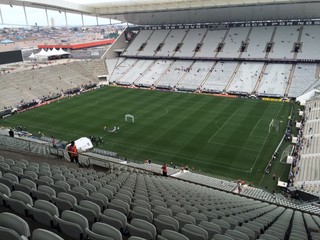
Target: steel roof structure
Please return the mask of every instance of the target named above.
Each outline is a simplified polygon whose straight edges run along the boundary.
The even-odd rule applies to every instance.
[[[320,0],[314,0],[305,1],[299,0],[118,0],[90,1],[90,3],[77,3],[65,0],[0,0],[0,4],[4,4],[55,10],[116,19],[122,21],[135,24],[146,25],[158,25],[184,23],[199,23],[222,22],[256,21],[277,20],[304,19],[320,19]]]

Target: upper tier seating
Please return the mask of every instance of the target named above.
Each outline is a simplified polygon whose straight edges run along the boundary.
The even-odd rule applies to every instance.
[[[240,50],[241,44],[242,42],[246,40],[248,34],[250,29],[249,27],[246,27],[242,28],[230,28],[228,32],[227,33],[226,39],[224,41],[224,45],[221,52],[218,55],[218,57],[239,57],[240,53],[239,48]]]
[[[303,26],[303,28],[300,42],[302,43],[301,49],[298,54],[297,57],[299,59],[319,59],[320,53],[320,28],[317,26]]]
[[[193,56],[195,53],[195,51],[197,44],[201,43],[202,40],[207,30],[205,29],[190,29],[183,40],[183,44],[180,49],[180,50],[176,52],[174,56],[179,57],[184,57]]]
[[[143,50],[138,52],[138,56],[153,56],[155,53],[155,51],[159,45],[160,44],[164,41],[169,32],[169,30],[163,30],[159,31],[153,31],[153,32],[150,37],[149,37],[145,43],[146,43],[146,45],[143,49]]]
[[[216,50],[219,44],[220,43],[221,43],[227,31],[228,30],[208,30],[202,42],[202,45],[200,49],[196,54],[195,56],[196,58],[209,57],[213,57],[217,54]]]
[[[271,41],[271,37],[274,30],[274,27],[253,27],[248,39],[247,40],[248,46],[245,51],[242,55],[243,58],[265,58],[266,52],[265,50],[267,46],[267,43]]]
[[[184,29],[180,29],[178,30],[171,30],[169,34],[166,38],[163,46],[160,50],[156,52],[155,56],[169,57],[173,56],[175,54],[175,50],[178,44],[181,43],[181,42],[187,33],[189,31]]]
[[[123,54],[125,56],[129,55],[130,56],[137,55],[137,54],[139,51],[139,49],[143,43],[145,43],[153,32],[153,30],[141,30],[135,37],[131,43],[127,48]]]
[[[294,43],[297,42],[299,34],[300,28],[300,26],[287,26],[283,27],[277,27],[277,29],[275,35],[273,39],[274,44],[272,49],[268,56],[268,58],[269,58],[292,59],[294,56],[293,47],[294,49]]]

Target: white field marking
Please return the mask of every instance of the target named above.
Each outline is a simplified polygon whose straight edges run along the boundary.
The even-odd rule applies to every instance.
[[[145,118],[146,120],[151,119],[161,118],[162,117],[168,114],[169,112],[169,111],[166,107],[164,110],[166,111],[163,113],[160,112],[160,114],[157,113],[155,116],[150,115],[152,116]]]
[[[268,134],[266,136],[262,146],[261,147],[259,152],[251,168],[250,173],[251,173],[256,164],[257,161],[261,153],[262,149],[263,149],[266,142],[270,134],[268,131]],[[279,110],[275,119],[277,119],[279,114],[280,113],[282,108],[283,108],[283,103],[281,107]]]
[[[260,121],[270,121],[266,119],[259,119],[257,123],[255,125],[251,132],[250,131],[249,137],[252,137],[251,134],[252,136],[252,134],[258,125],[259,125]],[[262,138],[264,137],[260,137],[254,136],[253,137],[257,138]]]
[[[36,130],[41,130],[48,131],[48,128],[44,127],[40,127],[36,125],[28,123],[26,123],[22,121],[11,121],[9,122],[25,126],[30,127],[36,128]],[[74,131],[70,131],[63,129],[59,129],[52,127],[50,127],[50,131],[53,132],[60,132],[67,133],[67,135],[72,136],[77,136]],[[6,121],[5,119],[4,121]]]
[[[250,148],[238,146],[234,145],[221,143],[217,142],[210,142],[210,144],[221,145],[221,146],[225,146],[233,148],[242,149],[255,152],[259,152],[259,149]]]
[[[225,168],[234,170],[240,172],[250,172],[250,170],[240,170],[239,168],[225,167],[220,164],[214,163],[213,163],[206,161],[196,160],[191,157],[190,158],[172,154],[159,151],[155,150],[153,150],[146,148],[135,146],[131,144],[129,147],[132,149],[140,149],[140,151],[144,151],[143,150],[147,151],[164,155],[176,158],[181,158],[179,159],[187,160],[195,162],[202,163],[215,166],[219,166]],[[128,147],[128,145],[119,143],[116,141],[115,141],[108,139],[108,142],[114,143],[120,145],[126,146]]]
[[[234,112],[224,123],[211,137],[208,141],[209,144],[211,141],[221,130],[230,120],[239,110],[241,108],[239,108],[235,111]]]

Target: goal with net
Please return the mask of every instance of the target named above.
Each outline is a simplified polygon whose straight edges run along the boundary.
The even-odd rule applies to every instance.
[[[134,123],[135,121],[135,120],[134,116],[130,114],[126,114],[125,117],[125,122],[130,122]]]
[[[269,125],[269,133],[272,134],[277,134],[279,132],[280,122],[279,120],[272,119]]]

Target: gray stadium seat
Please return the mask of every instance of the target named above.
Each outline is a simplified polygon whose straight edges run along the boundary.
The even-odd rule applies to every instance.
[[[156,216],[161,215],[159,214],[163,215],[167,215],[171,217],[173,216],[172,211],[169,209],[165,207],[161,206],[154,206],[151,211],[152,211],[153,215]]]
[[[39,229],[35,229],[32,233],[32,239],[30,240],[63,240],[63,238],[56,234],[48,230],[37,228]]]
[[[55,227],[54,216],[59,216],[59,211],[57,207],[54,204],[44,200],[36,200],[33,207],[29,207],[28,211],[32,216],[34,220],[49,227]]]
[[[219,234],[221,233],[221,229],[217,224],[210,222],[205,221],[201,221],[198,225],[200,227],[204,229],[208,232],[208,239],[212,239],[215,234]]]
[[[26,215],[29,213],[27,212],[29,207],[27,206],[33,206],[33,201],[31,197],[27,194],[23,192],[19,191],[13,191],[11,194],[11,198],[5,197],[6,206],[7,204],[13,211],[22,215]]]
[[[154,218],[154,225],[155,225],[158,232],[159,233],[166,229],[175,231],[179,231],[179,222],[175,219],[172,217],[165,215],[158,215],[158,216]]]
[[[195,226],[196,222],[196,221],[193,217],[186,214],[181,213],[177,213],[174,217],[179,223],[180,229],[186,224],[194,224]]]
[[[18,216],[14,214],[8,212],[4,212],[0,214],[0,225],[1,227],[10,229],[16,232],[19,236],[23,236],[27,238],[30,238],[30,231],[28,223],[24,220]],[[0,236],[4,236],[2,235],[0,235]]]
[[[69,194],[64,192],[61,192],[56,195],[58,196],[52,199],[53,203],[57,206],[60,212],[64,211],[65,210],[71,210],[73,209],[75,204],[77,204],[77,199],[73,196]]]
[[[89,226],[87,218],[76,212],[65,210],[62,214],[60,219],[58,216],[54,216],[55,221],[56,221],[58,226],[61,231],[61,232],[74,239],[85,239],[87,235],[85,229],[89,228]]]
[[[110,203],[108,204],[108,208],[110,209],[114,209],[121,212],[127,216],[128,216],[130,208],[128,203],[125,202],[119,199],[112,199]]]
[[[20,183],[16,183],[14,186],[15,190],[16,190],[24,192],[29,195],[32,196],[32,192],[34,189],[35,191],[37,187],[35,182],[29,179],[22,179],[21,178]]]
[[[19,180],[17,176],[11,173],[3,173],[2,179],[1,177],[0,179],[0,183],[2,183],[6,185],[12,190],[14,190],[14,185],[20,182],[19,181]]]
[[[136,236],[144,238],[150,240],[155,240],[156,238],[156,229],[154,225],[148,222],[141,219],[132,219],[130,223],[131,224],[127,224],[127,228],[130,235],[131,236]]]
[[[181,229],[181,234],[185,235],[186,236],[190,239],[195,240],[208,240],[208,232],[202,228],[192,224],[185,224]]]
[[[143,207],[149,210],[150,212],[151,210],[151,205],[147,202],[143,200],[139,199],[135,199],[131,204],[131,206],[132,210],[135,206],[138,206]]]
[[[33,190],[32,192],[32,196],[36,199],[41,199],[43,200],[50,201],[54,198],[56,197],[56,193],[54,189],[48,186],[44,185],[41,185],[37,187],[39,188]]]
[[[220,234],[216,234],[213,239],[214,240],[236,240],[234,238]]]
[[[142,207],[137,206],[133,208],[130,212],[131,219],[132,218],[137,218],[142,219],[151,223],[153,222],[153,213],[147,209]]]
[[[93,202],[86,200],[84,200],[80,201],[79,205],[75,205],[75,211],[81,214],[89,220],[87,221],[91,224],[94,222],[99,221],[100,217],[101,210],[99,206]]]
[[[8,228],[0,226],[0,233],[1,239],[14,240],[27,240],[27,238],[19,235],[18,233],[10,228]]]
[[[190,213],[189,215],[195,218],[197,226],[201,221],[208,221],[207,217],[203,214],[196,212],[190,212]]]
[[[120,231],[123,232],[125,232],[127,225],[127,217],[122,213],[116,210],[112,209],[105,209],[103,213],[101,215],[100,213],[101,222],[106,223],[114,227]]]
[[[5,205],[5,201],[4,203],[5,198],[10,198],[11,196],[11,189],[6,185],[2,183],[0,183],[0,206],[1,206]]]
[[[107,240],[111,239],[116,240],[122,240],[122,236],[121,232],[112,226],[105,223],[103,223],[97,222],[92,225],[92,230],[86,229],[87,234],[90,239],[91,240]]]
[[[189,238],[175,231],[169,230],[166,229],[161,232],[160,238],[157,239],[166,240],[189,240]],[[192,240],[191,238],[190,240]]]
[[[250,240],[249,236],[248,236],[245,234],[239,231],[235,230],[230,230],[230,229],[226,231],[225,234],[227,236],[228,236],[241,240]]]

